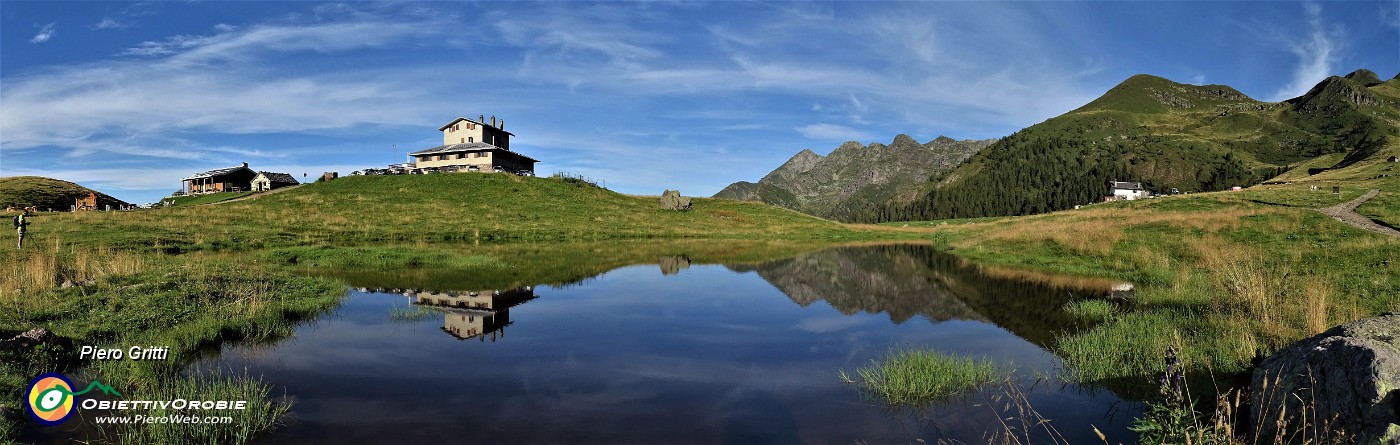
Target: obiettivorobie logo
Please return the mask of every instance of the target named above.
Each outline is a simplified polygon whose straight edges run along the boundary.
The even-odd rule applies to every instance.
[[[72,382],[64,375],[57,373],[48,373],[37,376],[29,385],[25,397],[27,409],[34,418],[41,423],[48,426],[58,425],[73,415],[77,401],[76,397],[97,389],[110,396],[122,396],[115,389],[98,381],[93,381],[82,391],[74,392]]]

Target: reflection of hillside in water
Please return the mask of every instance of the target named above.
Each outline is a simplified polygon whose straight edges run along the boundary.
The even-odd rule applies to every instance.
[[[902,246],[876,246],[872,247],[842,247],[799,255],[793,258],[766,263],[755,267],[730,267],[735,270],[754,270],[798,304],[805,307],[815,302],[825,301],[843,314],[852,315],[860,312],[887,313],[893,322],[902,323],[916,315],[921,315],[934,322],[956,319],[967,320],[983,320],[982,316],[967,306],[934,275],[920,259]]]
[[[730,266],[737,271],[753,270],[800,305],[806,306],[822,299],[844,314],[887,312],[893,322],[902,323],[917,314],[937,323],[955,319],[989,321],[1043,347],[1052,346],[1055,335],[1074,328],[1077,322],[1061,309],[1067,303],[1107,292],[1114,283],[1110,280],[1056,276],[978,266],[956,256],[941,252],[929,245],[888,245],[884,246],[839,247],[754,266]]]

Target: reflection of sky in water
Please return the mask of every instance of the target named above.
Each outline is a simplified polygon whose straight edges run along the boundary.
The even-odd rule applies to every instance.
[[[756,273],[736,273],[720,266],[695,266],[664,277],[654,265],[621,268],[576,286],[537,288],[539,298],[509,309],[512,323],[496,341],[459,340],[443,332],[441,315],[414,322],[390,321],[391,307],[408,308],[409,299],[398,295],[353,292],[335,313],[300,328],[295,338],[277,345],[245,347],[226,352],[216,366],[260,374],[280,393],[283,389],[297,401],[289,424],[265,439],[277,443],[330,442],[338,443],[499,442],[677,443],[758,442],[772,443],[907,442],[917,437],[932,439],[934,428],[974,444],[994,419],[985,406],[954,404],[922,413],[933,421],[887,415],[883,408],[870,406],[836,378],[838,369],[850,370],[895,347],[926,347],[1014,364],[1024,374],[1052,368],[1054,357],[992,324],[957,320],[934,324],[917,317],[896,325],[884,314],[844,315],[825,303],[800,307]],[[1074,442],[1097,440],[1088,429],[1090,422],[1107,431],[1121,430],[1129,416],[1104,419],[1116,398],[1105,392],[1092,395],[1043,383],[1031,392],[1032,401]]]

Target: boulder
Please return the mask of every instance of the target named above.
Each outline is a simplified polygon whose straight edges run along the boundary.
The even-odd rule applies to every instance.
[[[40,344],[53,343],[56,339],[55,335],[43,328],[34,328],[30,330],[22,333],[20,333],[9,339],[4,340],[0,340],[0,349],[13,350],[28,350]]]
[[[1306,422],[1308,429],[1331,430],[1327,435],[1339,432],[1361,444],[1400,444],[1400,313],[1390,313],[1381,316],[1355,321],[1332,329],[1284,348],[1261,362],[1254,370],[1251,388],[1253,401],[1252,422],[1261,433],[1256,439],[1267,443],[1280,435],[1278,421],[1283,416],[1294,429]],[[1307,412],[1307,421],[1303,422],[1296,416]],[[1290,437],[1286,431],[1282,437]]]
[[[664,191],[660,199],[660,207],[666,210],[683,211],[687,211],[691,209],[691,202],[690,198],[681,196],[679,191],[669,189]]]

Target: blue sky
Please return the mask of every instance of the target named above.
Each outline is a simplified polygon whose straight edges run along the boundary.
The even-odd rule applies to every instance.
[[[539,174],[565,171],[604,180],[611,190],[651,195],[674,187],[689,195],[709,196],[735,180],[756,180],[805,147],[824,155],[846,140],[887,142],[902,132],[924,141],[943,135],[960,139],[1000,137],[1082,105],[1134,73],[1149,73],[1182,82],[1228,84],[1259,100],[1280,100],[1299,95],[1324,77],[1366,67],[1389,79],[1400,70],[1400,2],[777,2],[580,3],[36,2],[0,1],[0,175],[43,175],[74,181],[134,202],[151,202],[179,188],[179,179],[191,173],[248,161],[254,169],[314,175],[402,162],[406,153],[440,144],[437,127],[459,116],[496,115],[516,136],[511,148],[541,160]]]

